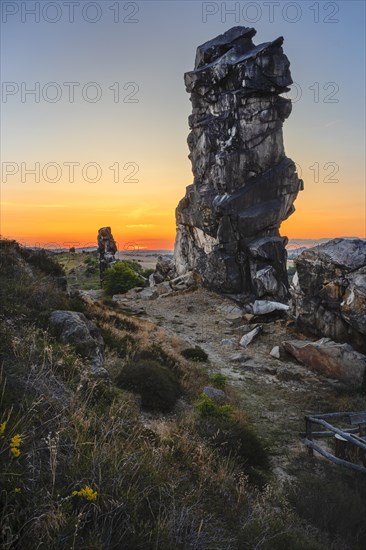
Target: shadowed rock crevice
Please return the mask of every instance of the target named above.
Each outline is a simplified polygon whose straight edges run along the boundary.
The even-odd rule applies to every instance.
[[[188,138],[194,181],[188,188],[176,211],[177,234],[175,248],[175,263],[178,276],[193,271],[200,273],[204,285],[220,292],[243,294],[251,299],[260,298],[286,301],[289,295],[286,265],[286,250],[287,238],[279,235],[280,224],[294,212],[293,202],[304,184],[297,176],[294,162],[285,156],[281,125],[291,112],[291,101],[281,96],[292,82],[288,60],[282,49],[282,38],[256,46],[251,41],[256,32],[254,28],[234,27],[222,35],[198,47],[194,71],[185,74],[186,89],[190,93],[193,110],[189,120],[191,131]]]

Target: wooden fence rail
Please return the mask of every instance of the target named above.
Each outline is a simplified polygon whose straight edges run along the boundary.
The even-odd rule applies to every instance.
[[[318,415],[309,415],[305,416],[305,433],[301,434],[304,443],[308,449],[309,455],[313,456],[314,450],[329,460],[334,463],[359,472],[366,473],[366,439],[365,435],[366,423],[366,411],[363,412],[329,413]],[[313,441],[313,438],[322,438],[331,437],[338,435],[338,441],[347,442],[353,450],[351,454],[353,459],[362,462],[363,466],[352,461],[334,455]],[[356,427],[340,429],[325,421],[332,418],[336,419],[347,418],[350,424]],[[313,423],[326,428],[326,431],[313,431]]]

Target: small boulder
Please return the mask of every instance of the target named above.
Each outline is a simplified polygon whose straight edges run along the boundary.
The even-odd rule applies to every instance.
[[[234,354],[230,357],[230,361],[237,363],[243,363],[251,358],[252,357],[247,354],[242,352]]]
[[[241,346],[245,348],[252,342],[255,337],[259,335],[262,331],[262,326],[259,326],[252,330],[248,333],[242,336],[239,343],[240,345]]]
[[[284,348],[282,344],[273,347],[269,353],[270,356],[276,359],[283,361],[289,361],[293,360],[293,357],[288,354]]]
[[[230,347],[234,346],[236,342],[234,342],[236,341],[232,338],[228,339],[222,339],[221,342],[222,346],[229,347]]]
[[[254,316],[252,313],[246,313],[243,315],[243,319],[249,323],[253,320]]]
[[[274,346],[269,354],[273,357],[277,359],[280,359],[280,350],[279,346]]]
[[[170,282],[165,282],[158,284],[155,288],[159,296],[165,296],[169,294],[172,294],[173,291],[169,283]]]
[[[285,304],[279,302],[260,300],[256,300],[253,305],[253,315],[265,315],[271,313],[275,311],[289,311],[289,306]]]
[[[173,290],[176,291],[182,290],[193,289],[197,288],[197,279],[194,273],[192,271],[185,274],[175,278],[170,281],[170,285]]]
[[[173,280],[176,276],[176,272],[174,260],[170,257],[163,256],[159,256],[157,262],[156,266],[156,270],[153,274],[153,277],[155,284],[159,284],[165,281]]]
[[[207,395],[207,396],[215,401],[220,403],[225,402],[226,398],[226,396],[225,392],[219,389],[215,388],[211,386],[205,386],[203,389],[203,393]]]
[[[146,299],[151,300],[157,299],[159,296],[159,294],[155,287],[149,287],[147,288],[146,288],[139,293],[139,297],[142,299]]]
[[[91,362],[91,374],[104,378],[109,378],[108,374],[104,366],[104,341],[99,331],[94,323],[86,318],[83,313],[72,311],[64,311],[58,310],[51,313],[49,320],[51,330],[58,340],[66,344],[70,344],[74,345],[77,352]]]

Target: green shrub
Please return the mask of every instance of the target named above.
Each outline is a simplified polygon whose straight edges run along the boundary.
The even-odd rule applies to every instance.
[[[224,389],[226,385],[226,378],[223,374],[219,373],[215,374],[210,377],[210,380],[214,387],[218,388],[219,389]]]
[[[173,408],[180,393],[180,386],[179,381],[175,374],[167,368],[154,361],[148,360],[137,360],[139,361],[129,363],[119,374],[116,381],[117,385],[122,388],[141,395],[141,402],[142,408],[148,410],[165,412],[169,411]]]
[[[228,418],[232,415],[234,411],[233,406],[228,404],[220,405],[214,401],[214,400],[204,393],[202,393],[196,406],[201,416],[214,416],[220,418]]]
[[[188,348],[184,349],[181,353],[184,358],[194,361],[204,362],[208,360],[208,356],[206,352],[201,348],[198,346],[194,347],[196,348]]]
[[[143,280],[139,274],[135,272],[128,262],[124,261],[120,261],[115,264],[106,270],[104,274],[103,287],[107,295],[122,294],[133,288],[142,284]]]
[[[135,358],[136,359],[141,360],[140,359],[157,361],[157,362],[173,371],[178,377],[182,374],[179,363],[176,360],[167,350],[164,350],[162,346],[157,343],[154,343],[147,349],[140,350],[138,354]]]
[[[141,274],[142,274],[143,270],[143,269],[140,263],[132,260],[123,260],[126,264],[130,266],[136,273]]]
[[[148,279],[151,274],[155,272],[155,269],[151,269],[151,268],[144,269],[140,263],[135,261],[128,260],[124,260],[126,264],[128,264],[136,273],[140,275],[146,279]]]

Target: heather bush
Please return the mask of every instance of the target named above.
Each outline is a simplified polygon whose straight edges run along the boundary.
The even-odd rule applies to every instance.
[[[187,348],[185,349],[181,352],[182,356],[189,360],[201,362],[204,362],[208,360],[208,356],[206,352],[203,349],[198,346],[194,347],[196,348]]]
[[[180,384],[176,375],[171,371],[157,362],[150,360],[137,360],[130,363],[123,368],[117,377],[116,383],[121,388],[140,394],[142,408],[147,410],[165,412],[170,411],[174,406],[180,394]]]

